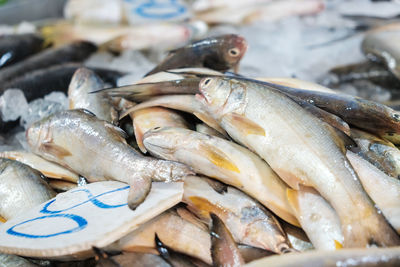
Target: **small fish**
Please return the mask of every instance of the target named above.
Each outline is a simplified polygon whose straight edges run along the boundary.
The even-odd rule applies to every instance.
[[[346,155],[349,160],[356,171],[365,190],[376,204],[390,223],[399,234],[400,232],[400,208],[399,204],[400,198],[400,181],[385,174],[370,163],[350,151],[348,151]]]
[[[342,248],[343,238],[340,221],[335,211],[326,200],[321,197],[316,191],[311,188],[302,187],[300,190],[287,189],[287,193],[288,199],[303,229],[311,241],[316,250],[333,250]]]
[[[48,178],[59,179],[75,183],[77,183],[79,176],[75,173],[57,164],[47,160],[34,154],[30,152],[22,151],[7,151],[3,152],[0,152],[0,157],[18,161],[27,165],[34,169],[39,171]]]
[[[210,212],[216,214],[224,223],[231,233],[237,243],[239,243],[272,251],[276,253],[282,253],[290,250],[287,239],[279,223],[271,213],[255,201],[240,191],[232,187],[228,186],[226,192],[218,193],[208,182],[208,178],[193,176],[187,176],[184,182],[184,191],[183,202],[187,204],[189,210],[205,221],[210,221]]]
[[[400,66],[398,62],[400,61],[400,48],[396,45],[400,40],[400,23],[392,23],[394,24],[385,25],[381,27],[376,28],[366,34],[363,41],[361,45],[363,53],[369,58],[373,60],[381,62],[385,65],[387,69],[391,71],[393,75],[400,79]]]
[[[390,142],[381,138],[363,131],[352,128],[351,131],[351,137],[358,145],[355,152],[375,166],[388,175],[398,179],[400,179],[400,150]]]
[[[244,260],[241,255],[240,251],[231,234],[221,219],[216,215],[212,213],[210,215],[212,220],[211,237],[212,242],[211,251],[214,266],[225,266],[238,267],[244,265]]]
[[[222,75],[222,73],[212,70],[204,68],[184,68],[182,69],[176,69],[154,73],[154,74],[147,76],[133,84],[114,88],[109,88],[98,91],[99,93],[103,92],[114,97],[122,97],[131,101],[140,102],[149,99],[154,96],[173,94],[194,94],[198,93],[198,85],[202,77],[213,75]]]
[[[144,136],[143,143],[147,150],[153,155],[160,158],[181,162],[193,168],[195,172],[218,180],[222,182],[236,187],[257,200],[276,214],[283,219],[295,225],[299,225],[286,198],[286,192],[287,186],[263,160],[257,155],[245,148],[230,141],[213,136],[202,134],[188,129],[167,127],[148,131]]]
[[[64,64],[56,65],[45,68],[32,71],[25,74],[10,81],[0,85],[0,92],[2,92],[8,88],[18,88],[22,90],[28,102],[42,97],[54,91],[60,91],[67,93],[71,79],[76,70],[82,67],[82,64],[76,63],[66,63]],[[121,72],[98,68],[90,68],[106,82],[108,83],[115,84],[117,79],[123,75]]]
[[[131,113],[141,109],[146,108],[157,106],[183,111],[194,115],[202,121],[214,129],[221,133],[225,135],[225,131],[224,131],[210,114],[206,111],[204,107],[198,99],[193,95],[166,95],[164,96],[154,97],[147,101],[126,109],[120,114],[120,119]]]
[[[172,127],[189,128],[185,120],[181,115],[174,111],[169,109],[158,107],[153,107],[149,108],[145,108],[131,113],[131,117],[133,121],[134,132],[137,143],[140,150],[144,153],[148,152],[143,144],[143,135],[148,131],[154,128],[161,127]]]
[[[267,266],[282,267],[298,267],[321,266],[399,266],[400,262],[400,247],[394,247],[390,248],[381,248],[359,249],[343,249],[335,251],[322,251],[316,250],[300,253],[293,253],[267,257],[247,264],[246,267],[263,267]]]
[[[8,67],[0,69],[0,81],[2,84],[8,82],[17,77],[25,74],[34,70],[43,68],[47,68],[51,66],[69,62],[79,62],[85,59],[96,50],[96,46],[90,43],[86,42],[78,42],[57,48],[47,49],[35,55],[34,55],[23,61],[12,65]]]
[[[91,94],[93,91],[104,88],[104,83],[95,73],[88,69],[84,68],[79,68],[74,74],[71,80],[68,90],[69,108],[72,109],[86,109],[92,112],[100,119],[115,123],[118,119],[117,112],[113,107],[111,103],[111,99],[107,95],[103,94]]]
[[[279,176],[293,189],[299,189],[300,185],[313,187],[330,203],[337,213],[340,219],[344,241],[344,247],[365,247],[370,245],[387,246],[400,244],[400,239],[377,210],[363,188],[356,174],[345,156],[346,149],[342,139],[337,134],[332,127],[313,116],[286,95],[263,84],[246,82],[239,80],[213,77],[203,79],[200,85],[203,103],[214,117],[233,139],[251,149],[263,158]]]
[[[194,224],[183,218],[174,211],[167,211],[142,225],[137,229],[119,240],[110,247],[113,250],[119,250],[132,252],[157,253],[155,241],[154,239],[156,234],[163,242],[167,246],[177,252],[185,254],[199,259],[210,265],[212,264],[210,249],[211,247],[211,241],[208,229],[203,227],[199,227],[198,224]]]
[[[28,143],[32,152],[71,169],[88,179],[89,182],[109,180],[116,180],[130,184],[131,188],[128,197],[128,204],[133,210],[145,199],[151,188],[151,181],[173,181],[181,179],[192,172],[189,168],[180,163],[158,160],[152,158],[144,157],[128,145],[123,137],[125,133],[119,128],[105,121],[99,119],[90,112],[83,110],[69,110],[56,113],[34,124],[28,129],[26,134]]]
[[[20,162],[3,158],[0,158],[0,179],[1,183],[0,190],[1,201],[0,210],[0,215],[7,220],[11,219],[17,215],[27,211],[36,206],[53,198],[56,194],[49,186],[38,171]]]
[[[145,76],[147,76],[162,71],[172,69],[194,67],[204,67],[223,72],[233,68],[236,73],[239,66],[239,62],[244,55],[247,49],[247,42],[243,37],[233,34],[207,38],[202,40],[196,41],[186,46],[170,51],[166,58],[158,65]]]
[[[0,69],[16,63],[40,51],[43,45],[43,39],[37,35],[33,34],[16,34],[12,35],[6,35],[0,36]]]

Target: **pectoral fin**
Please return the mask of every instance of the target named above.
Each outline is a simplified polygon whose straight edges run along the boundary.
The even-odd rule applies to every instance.
[[[259,125],[253,121],[239,114],[235,113],[229,113],[225,115],[224,114],[223,119],[226,120],[229,124],[237,126],[235,128],[242,132],[243,134],[248,135],[256,135],[265,136],[266,134],[264,128],[263,128]]]
[[[240,173],[240,171],[236,165],[231,161],[230,160],[226,154],[217,148],[206,144],[200,144],[199,147],[199,152],[205,154],[208,160],[216,166],[224,169],[238,173]]]
[[[66,149],[62,147],[57,145],[50,141],[46,141],[41,144],[39,149],[42,151],[43,151],[60,159],[62,159],[67,156],[71,156],[72,154]]]

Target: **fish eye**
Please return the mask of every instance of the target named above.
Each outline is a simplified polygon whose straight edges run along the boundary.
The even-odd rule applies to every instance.
[[[154,128],[152,129],[154,130],[158,130],[162,128],[158,126]]]
[[[235,57],[239,55],[239,49],[237,48],[231,48],[228,52],[231,56]]]
[[[211,78],[207,78],[204,82],[205,87],[206,86],[210,84],[211,80]]]

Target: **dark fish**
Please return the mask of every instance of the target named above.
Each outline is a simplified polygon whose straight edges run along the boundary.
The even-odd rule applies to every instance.
[[[210,212],[210,214],[212,220],[211,241],[212,243],[211,250],[214,266],[229,266],[233,267],[240,266],[244,265],[244,261],[241,255],[237,245],[234,240],[232,235],[226,227],[222,220],[218,218],[218,216]]]
[[[171,69],[191,67],[204,67],[220,71],[226,71],[230,69],[237,71],[239,61],[241,60],[247,49],[247,42],[243,37],[233,34],[232,34],[208,38],[194,42],[186,46],[170,51],[166,58],[161,63],[148,73],[145,76],[162,71]]]
[[[23,91],[28,102],[30,101],[44,96],[54,91],[61,91],[67,93],[70,82],[73,75],[78,68],[82,67],[82,64],[78,63],[66,63],[32,71],[0,85],[0,95],[8,88],[18,88]],[[117,79],[124,74],[116,71],[98,68],[89,68],[102,78],[107,83],[115,84]]]
[[[0,69],[20,61],[26,58],[35,53],[39,52],[43,45],[43,39],[37,35],[33,34],[17,34],[13,35],[5,35],[0,37]]]
[[[51,66],[69,62],[80,62],[87,58],[91,54],[96,51],[97,47],[93,44],[88,42],[78,42],[70,44],[57,48],[53,48],[45,50],[37,54],[32,56],[25,60],[8,67],[0,70],[0,82],[3,84],[27,73],[38,69],[50,67]]]

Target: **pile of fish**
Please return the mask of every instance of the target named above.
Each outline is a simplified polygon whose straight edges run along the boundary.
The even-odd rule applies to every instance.
[[[28,101],[36,99],[54,91],[68,92],[69,109],[57,112],[34,123],[25,132],[30,151],[5,151],[0,154],[0,250],[0,259],[8,266],[31,266],[61,263],[51,260],[86,260],[77,264],[105,266],[256,266],[309,266],[377,264],[400,265],[400,149],[400,112],[380,103],[339,93],[320,85],[292,78],[267,78],[253,79],[239,74],[239,64],[248,49],[247,41],[239,35],[231,34],[207,38],[170,51],[164,60],[134,84],[115,88],[116,79],[121,73],[104,69],[82,67],[81,62],[97,49],[96,44],[81,41],[39,51],[43,45],[43,39],[32,34],[0,38],[0,93],[9,88],[20,88]],[[368,57],[374,59],[373,68],[381,68],[379,75],[362,77],[382,80],[399,78],[398,47],[385,39],[400,37],[397,25],[391,25],[368,32],[362,45]],[[3,133],[14,127],[15,122],[0,121]],[[74,228],[56,233],[50,232],[57,227],[70,227],[72,223],[61,218],[75,222]],[[57,220],[33,229],[34,221]],[[93,231],[75,238],[83,228]],[[115,213],[117,208],[126,208],[120,213]]]

